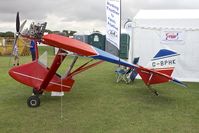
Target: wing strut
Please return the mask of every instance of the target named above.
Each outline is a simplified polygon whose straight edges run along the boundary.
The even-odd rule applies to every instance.
[[[58,53],[57,53],[51,66],[48,73],[47,74],[42,83],[40,87],[39,91],[46,89],[46,88],[51,80],[55,74],[57,70],[67,55],[62,53],[64,52],[65,54],[65,51],[64,51],[60,49],[59,49]]]
[[[68,74],[67,78],[70,77],[72,77],[80,73],[81,72],[82,72],[97,65],[102,63],[103,62],[105,61],[98,61],[92,64],[88,65],[88,63],[90,63],[93,59],[89,61],[84,64],[69,74]]]
[[[64,77],[65,78],[69,75],[76,62],[78,58],[78,56],[74,56],[76,57],[74,58],[72,63],[69,67],[69,68],[66,73]]]

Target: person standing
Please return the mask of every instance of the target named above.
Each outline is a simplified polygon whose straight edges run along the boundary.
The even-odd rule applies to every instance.
[[[33,40],[31,40],[30,45],[30,50],[32,58],[32,60],[33,62],[36,58],[36,50],[35,41]]]
[[[32,55],[32,60],[33,62],[36,58],[36,45],[34,40],[31,40],[30,44],[29,48],[30,46],[31,57]],[[38,92],[34,87],[32,90],[32,95],[39,95],[43,93],[44,92]]]

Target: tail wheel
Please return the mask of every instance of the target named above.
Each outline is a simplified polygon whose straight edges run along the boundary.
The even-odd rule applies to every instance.
[[[40,106],[40,98],[37,96],[30,96],[27,100],[27,105],[30,107],[36,107]]]

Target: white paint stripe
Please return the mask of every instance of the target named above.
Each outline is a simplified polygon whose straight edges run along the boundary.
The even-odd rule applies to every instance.
[[[154,70],[174,70],[174,68],[154,68],[156,69],[151,69]]]
[[[13,73],[23,76],[29,78],[41,81],[43,81],[43,79],[38,78],[31,76],[21,73],[17,72],[14,71]],[[63,85],[55,82],[49,82],[49,84],[57,85],[58,86],[62,86],[68,88],[70,88],[70,86]]]

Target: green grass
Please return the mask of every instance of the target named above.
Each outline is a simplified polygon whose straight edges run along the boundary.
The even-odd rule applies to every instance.
[[[170,83],[154,86],[161,95],[157,97],[152,95],[141,80],[137,80],[133,83],[129,84],[115,82],[115,75],[114,71],[116,67],[115,65],[108,63],[99,64],[98,66],[80,74],[75,77],[76,82],[71,92],[67,93],[62,98],[62,119],[61,116],[61,97],[51,97],[49,93],[41,97],[41,106],[37,108],[29,108],[26,103],[27,98],[31,95],[31,88],[21,84],[12,79],[8,74],[9,66],[8,68],[9,57],[0,57],[0,58],[0,132],[3,133],[165,133],[198,133],[199,129],[199,94],[198,83],[187,83],[189,87],[185,89],[177,85]],[[32,59],[29,57],[21,57],[21,63],[29,62]],[[88,60],[82,57],[78,63],[79,65]],[[64,71],[66,69],[63,64],[59,71]],[[68,61],[72,61],[70,57]]]

